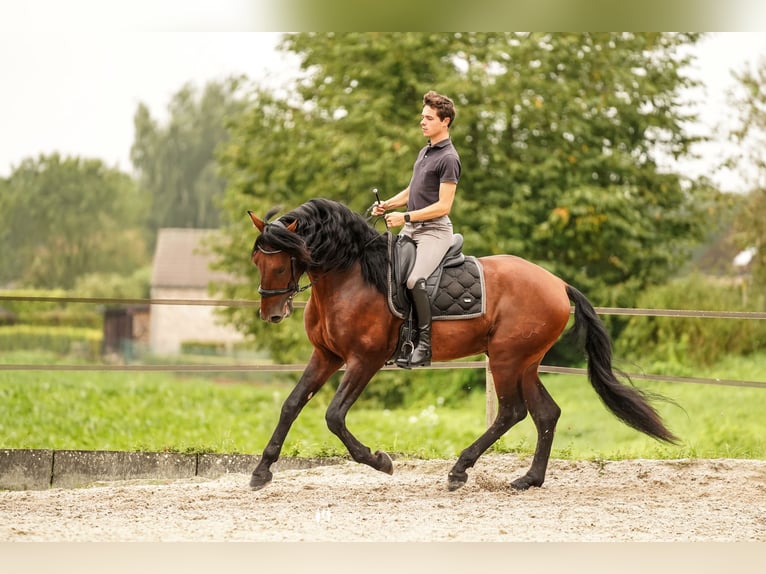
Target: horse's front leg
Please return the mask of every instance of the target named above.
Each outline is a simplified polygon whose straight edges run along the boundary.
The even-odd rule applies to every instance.
[[[263,451],[261,458],[251,476],[250,487],[254,490],[260,489],[267,485],[272,479],[271,465],[278,459],[285,439],[293,423],[303,408],[334,372],[342,366],[342,360],[334,356],[324,354],[315,350],[299,381],[283,404],[278,423],[267,445]]]
[[[331,402],[326,413],[326,420],[328,428],[341,440],[355,461],[366,464],[375,469],[393,475],[393,463],[389,455],[382,451],[371,452],[370,448],[361,443],[348,429],[345,421],[348,411],[360,395],[372,377],[383,365],[384,359],[379,362],[368,358],[364,360],[349,361],[347,368],[336,393]]]

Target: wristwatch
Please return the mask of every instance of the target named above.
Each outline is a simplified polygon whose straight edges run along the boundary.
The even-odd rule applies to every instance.
[[[411,222],[411,218],[409,213],[407,212],[405,212],[404,216],[404,220],[406,223],[410,223]]]

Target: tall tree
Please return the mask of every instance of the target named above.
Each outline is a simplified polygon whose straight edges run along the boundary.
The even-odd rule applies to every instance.
[[[743,174],[752,186],[745,200],[745,207],[739,214],[735,224],[736,234],[740,249],[752,249],[753,256],[751,261],[753,292],[763,293],[766,282],[766,224],[764,216],[766,212],[766,155],[762,152],[766,147],[766,58],[762,58],[751,71],[746,71],[736,75],[739,89],[731,96],[734,109],[740,110],[739,122],[731,134],[737,144],[737,149],[742,150],[742,155],[731,159],[731,163],[736,166],[744,158],[752,167],[752,171]]]
[[[219,207],[217,203],[223,193],[225,182],[218,174],[215,155],[216,150],[228,137],[227,121],[230,116],[239,114],[243,105],[240,99],[241,78],[230,78],[222,82],[209,82],[200,94],[192,84],[186,85],[174,95],[168,107],[168,121],[163,124],[153,118],[145,104],[140,104],[134,117],[135,140],[131,150],[131,159],[141,185],[151,196],[150,228],[154,231],[161,227],[188,227],[213,228],[219,225]]]
[[[453,97],[458,111],[451,133],[464,165],[452,216],[456,229],[465,235],[466,250],[474,254],[515,253],[546,266],[586,292],[599,305],[630,305],[645,286],[663,281],[688,255],[688,250],[700,236],[711,203],[705,186],[659,169],[657,157],[681,157],[694,140],[685,134],[679,91],[693,83],[681,73],[688,59],[679,48],[699,40],[696,34],[626,33],[572,34],[456,33],[314,33],[286,35],[281,47],[301,56],[303,73],[293,103],[273,102],[245,114],[222,161],[230,182],[225,206],[233,240],[241,235],[244,209],[265,210],[281,202],[294,206],[314,195],[338,199],[360,212],[372,202],[371,188],[378,187],[385,198],[406,187],[417,150],[425,143],[417,128],[422,94],[431,88]]]
[[[94,272],[121,273],[130,272],[147,262],[146,246],[141,237],[139,221],[144,215],[145,203],[128,175],[107,167],[99,160],[64,157],[53,154],[23,161],[0,187],[0,283],[45,288],[70,288],[79,276]]]

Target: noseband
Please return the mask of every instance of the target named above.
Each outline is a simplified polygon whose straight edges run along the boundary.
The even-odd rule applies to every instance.
[[[290,300],[297,294],[309,289],[314,283],[313,281],[302,287],[298,287],[298,279],[296,258],[291,255],[291,276],[287,287],[275,289],[266,289],[259,285],[258,292],[262,297],[269,297],[288,294],[290,295],[288,299]],[[257,249],[262,253],[266,255],[272,255],[282,253],[282,250],[266,250],[259,246]]]

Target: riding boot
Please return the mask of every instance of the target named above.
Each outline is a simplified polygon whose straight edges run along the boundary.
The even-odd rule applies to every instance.
[[[409,367],[428,366],[431,364],[431,325],[432,321],[431,310],[431,306],[426,289],[426,284],[425,279],[419,279],[410,291],[417,321],[418,337],[418,344],[413,350],[409,360]]]

